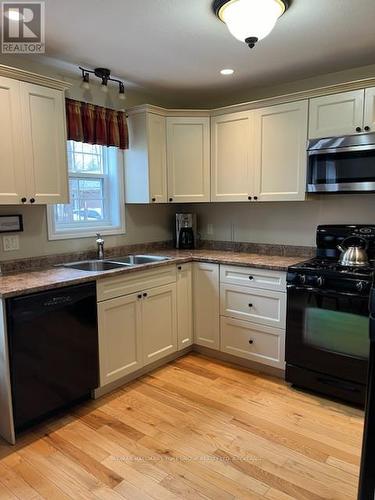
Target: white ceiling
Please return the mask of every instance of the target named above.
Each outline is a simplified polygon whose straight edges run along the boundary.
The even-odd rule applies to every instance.
[[[232,37],[225,26],[213,14],[210,0],[46,0],[46,33],[47,55],[70,63],[109,67],[114,75],[154,92],[178,92],[187,96],[219,95],[242,89],[262,85],[269,85],[329,72],[375,63],[375,0],[293,0],[291,7],[279,21],[273,32],[252,51]],[[227,67],[233,68],[236,72],[232,78],[219,75],[219,70]]]

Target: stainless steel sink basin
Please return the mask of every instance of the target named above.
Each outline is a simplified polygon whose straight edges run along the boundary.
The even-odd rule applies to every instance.
[[[163,256],[141,255],[129,255],[124,257],[114,258],[112,259],[114,262],[123,264],[132,265],[138,265],[152,263],[161,262],[165,261],[170,260],[170,257]]]
[[[111,270],[132,265],[125,262],[117,262],[98,260],[92,260],[88,261],[83,261],[71,263],[63,264],[62,267],[80,270],[85,271],[89,271],[94,272]]]

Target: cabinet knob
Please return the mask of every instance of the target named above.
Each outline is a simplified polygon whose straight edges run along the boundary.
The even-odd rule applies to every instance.
[[[252,197],[250,196],[248,196],[248,200],[251,201],[252,199]]]
[[[21,197],[21,202],[24,203],[26,203],[27,199],[28,198],[24,197],[22,199]]]
[[[33,198],[31,198],[30,201],[31,204],[35,203],[35,199]]]
[[[149,295],[147,293],[143,293],[143,297],[147,297]]]
[[[254,200],[257,201],[258,199],[258,197],[256,196],[254,196]]]
[[[367,133],[369,131],[372,129],[368,126],[365,126],[364,129]]]
[[[356,132],[361,132],[362,130],[362,128],[360,127],[356,127]]]
[[[253,276],[249,276],[249,280],[252,280],[250,281],[254,280],[254,277]]]
[[[152,202],[156,202],[156,198],[152,198]]]
[[[140,299],[142,298],[142,294],[138,294],[137,298]]]
[[[178,268],[178,270],[182,270],[182,266],[178,266],[177,270]]]
[[[251,338],[249,341],[250,346],[251,345],[255,343],[254,342]]]
[[[248,304],[249,308],[252,308],[254,306],[252,305],[254,304],[250,303]]]
[[[169,202],[173,202],[173,198],[169,198]]]

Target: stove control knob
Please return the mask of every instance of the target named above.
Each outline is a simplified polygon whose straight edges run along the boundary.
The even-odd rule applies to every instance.
[[[362,281],[360,281],[356,283],[356,289],[360,292],[362,292],[365,288],[366,283]]]
[[[304,275],[299,275],[299,281],[301,284],[305,284],[306,282],[306,276]]]
[[[316,282],[318,287],[322,287],[324,285],[324,281],[323,277],[319,276],[318,276],[316,280]]]

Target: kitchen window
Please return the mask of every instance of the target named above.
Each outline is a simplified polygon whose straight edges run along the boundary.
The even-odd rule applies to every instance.
[[[48,206],[48,224],[49,240],[66,239],[80,237],[93,237],[97,231],[103,234],[121,234],[125,232],[123,183],[123,154],[116,148],[71,141],[67,142],[69,178],[70,203]]]

